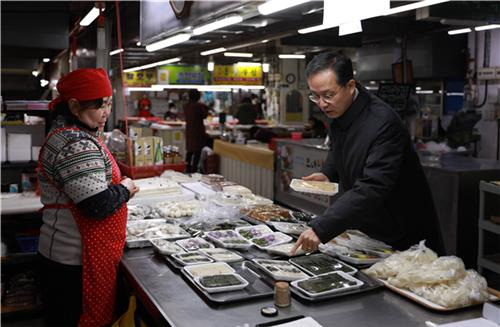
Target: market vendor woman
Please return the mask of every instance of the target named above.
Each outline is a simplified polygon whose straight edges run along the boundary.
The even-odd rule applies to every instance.
[[[340,191],[332,205],[320,216],[313,220],[311,228],[302,233],[296,245],[309,252],[316,250],[320,243],[326,243],[347,229],[358,229],[372,237],[388,244],[399,250],[403,250],[423,239],[427,241],[426,245],[442,255],[443,249],[440,229],[428,183],[416,153],[413,149],[409,134],[396,112],[390,106],[371,94],[354,80],[351,60],[341,54],[323,53],[316,56],[308,65],[305,73],[310,91],[309,99],[317,105],[328,117],[331,145],[322,171],[302,178],[306,180],[339,182]]]
[[[131,179],[122,177],[114,159],[98,135],[98,129],[103,128],[110,113],[112,90],[107,74],[103,69],[79,69],[68,74],[60,79],[57,85],[59,96],[49,104],[56,120],[40,152],[39,161],[39,175],[41,191],[41,200],[44,205],[43,218],[38,249],[41,256],[41,283],[46,325],[51,326],[105,326],[113,322],[116,286],[116,273],[125,241],[127,210],[126,203],[138,190]]]

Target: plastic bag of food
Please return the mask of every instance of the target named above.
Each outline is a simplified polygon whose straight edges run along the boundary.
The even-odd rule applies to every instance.
[[[431,263],[437,259],[437,256],[435,252],[425,246],[425,240],[423,240],[417,245],[413,245],[409,250],[394,254],[383,260],[376,263],[364,271],[370,276],[383,279],[396,276],[399,272],[416,268],[422,265]]]
[[[116,129],[114,129],[111,133],[109,137],[106,142],[107,146],[111,152],[125,152],[127,149],[127,142],[126,135],[121,132],[120,130]]]
[[[248,225],[249,224],[240,219],[242,215],[239,208],[231,206],[219,206],[210,201],[206,201],[198,210],[194,211],[192,217],[186,220],[183,220],[181,226],[187,229],[201,231],[207,231],[223,229],[234,229],[234,228]]]
[[[389,283],[397,287],[404,288],[410,288],[425,284],[435,284],[455,281],[464,277],[466,273],[464,264],[462,260],[455,256],[444,256],[438,258],[434,261],[432,263],[420,265],[414,269],[400,271],[395,277],[390,277],[388,280]]]
[[[410,290],[432,302],[448,308],[454,308],[467,306],[473,304],[485,302],[489,299],[489,294],[487,288],[487,281],[474,270],[467,270],[464,277],[453,282],[430,285],[422,285],[410,288]]]

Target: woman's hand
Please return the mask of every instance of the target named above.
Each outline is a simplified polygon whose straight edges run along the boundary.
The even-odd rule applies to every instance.
[[[126,177],[125,178],[124,177],[120,183],[120,184],[124,186],[128,189],[130,193],[130,197],[128,198],[131,198],[140,190],[130,178]]]
[[[314,173],[310,175],[301,178],[304,180],[307,181],[316,181],[325,182],[329,182],[329,178],[324,174],[319,172],[318,173]]]

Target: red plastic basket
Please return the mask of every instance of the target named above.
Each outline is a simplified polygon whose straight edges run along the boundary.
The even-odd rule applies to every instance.
[[[142,167],[129,166],[122,162],[119,161],[117,162],[122,174],[129,177],[133,179],[152,177],[161,175],[165,170],[174,170],[180,172],[184,172],[186,168],[186,163],[184,162],[177,164],[168,164],[149,166],[140,166]]]

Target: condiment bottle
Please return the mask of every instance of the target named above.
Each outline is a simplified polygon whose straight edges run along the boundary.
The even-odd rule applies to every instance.
[[[286,282],[277,282],[275,283],[274,292],[274,297],[275,305],[278,307],[287,307],[290,305],[291,299],[289,284]]]

